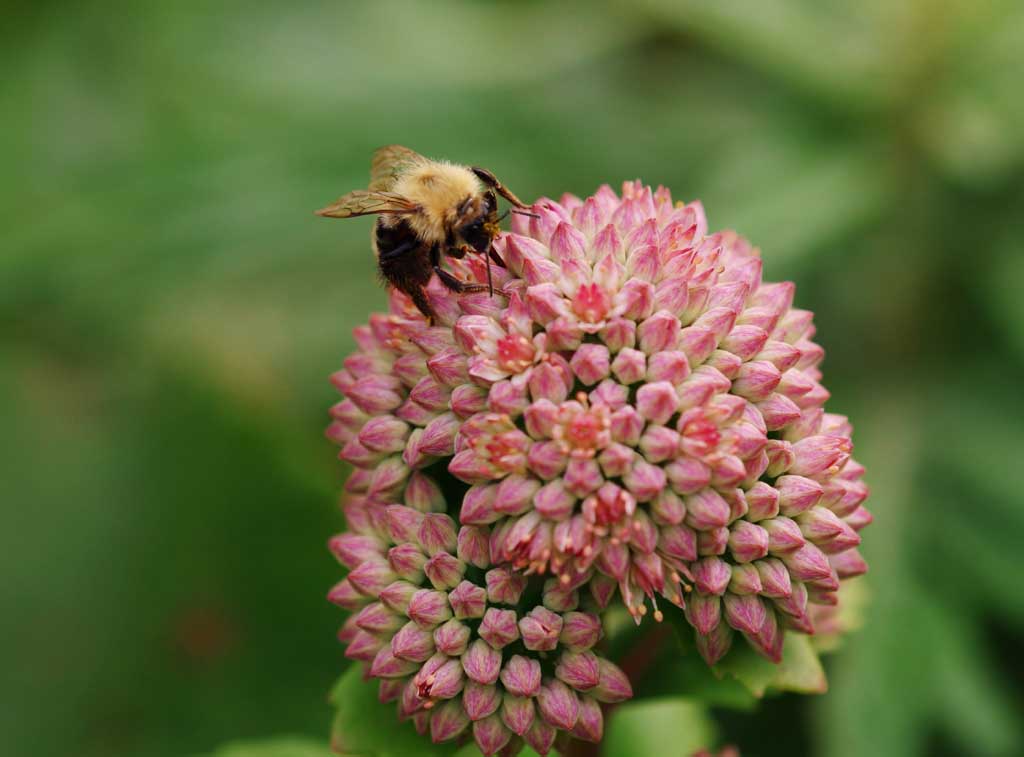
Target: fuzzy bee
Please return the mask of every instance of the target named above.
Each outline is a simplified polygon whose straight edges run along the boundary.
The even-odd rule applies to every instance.
[[[390,145],[378,149],[372,158],[370,183],[367,189],[350,192],[316,213],[324,217],[341,218],[377,214],[372,240],[381,276],[387,282],[410,297],[419,310],[432,322],[435,316],[423,289],[435,273],[446,287],[456,293],[492,290],[490,262],[505,266],[491,244],[500,230],[496,193],[502,196],[518,210],[528,207],[488,170],[428,159],[403,146]],[[463,282],[440,266],[442,254],[462,259],[469,251],[486,255],[488,285]]]

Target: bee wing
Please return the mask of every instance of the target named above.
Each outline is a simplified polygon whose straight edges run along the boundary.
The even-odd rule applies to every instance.
[[[386,191],[392,188],[398,176],[413,166],[428,160],[421,155],[410,149],[400,145],[388,145],[378,149],[374,154],[371,163],[371,176],[368,189],[372,191]]]
[[[409,214],[419,212],[419,206],[398,194],[388,192],[357,190],[348,193],[329,205],[316,211],[316,215],[335,218],[345,218],[364,215],[381,213],[388,214]]]

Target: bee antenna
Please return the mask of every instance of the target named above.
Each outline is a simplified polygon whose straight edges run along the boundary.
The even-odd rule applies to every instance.
[[[539,219],[540,217],[539,215],[534,213],[517,209],[512,209],[511,212],[515,214],[519,215],[530,216],[528,217]]]

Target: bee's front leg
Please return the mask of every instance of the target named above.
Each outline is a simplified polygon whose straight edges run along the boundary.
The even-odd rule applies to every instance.
[[[456,293],[468,293],[488,291],[489,287],[485,285],[463,282],[440,266],[440,247],[436,245],[431,249],[430,260],[433,270],[441,281],[447,288]],[[446,253],[453,257],[460,258],[464,257],[466,253],[473,250],[464,244],[458,247],[451,247]]]

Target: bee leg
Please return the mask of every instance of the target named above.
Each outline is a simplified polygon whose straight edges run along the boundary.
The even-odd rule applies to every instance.
[[[486,169],[473,166],[471,170],[482,182],[493,189],[513,205],[518,208],[528,208],[529,206],[524,203],[510,190],[502,184],[492,172]]]
[[[463,282],[440,266],[440,249],[436,244],[430,251],[430,260],[433,270],[441,281],[447,288],[456,293],[470,293],[484,291],[489,287],[482,285]]]

